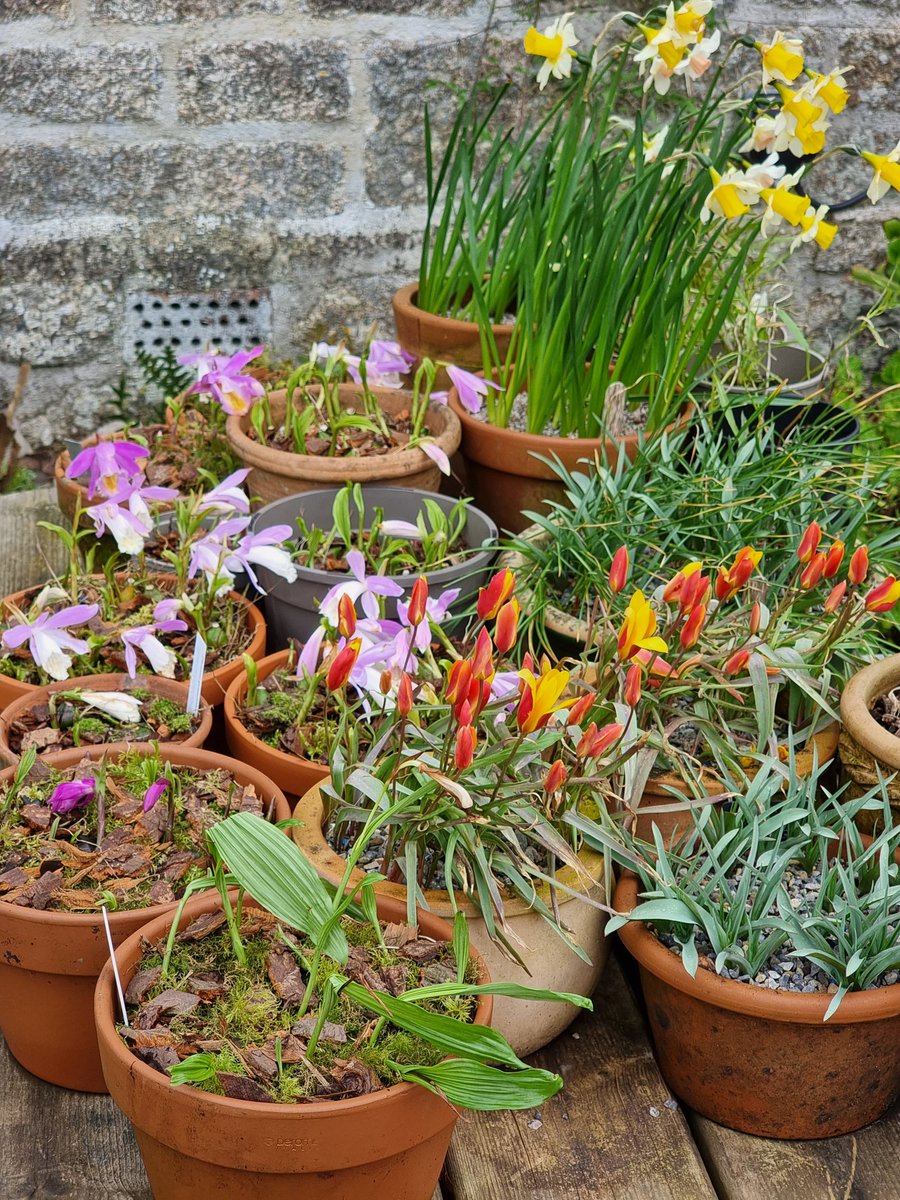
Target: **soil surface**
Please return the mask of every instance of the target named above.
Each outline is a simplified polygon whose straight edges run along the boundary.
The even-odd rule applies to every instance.
[[[900,738],[900,687],[877,699],[871,710],[872,716],[889,732]]]
[[[19,755],[34,747],[40,755],[77,747],[106,744],[124,740],[132,742],[156,741],[182,744],[196,730],[200,722],[199,715],[190,716],[172,700],[153,695],[145,690],[124,688],[124,692],[140,702],[140,719],[135,723],[118,721],[90,704],[91,692],[85,691],[76,696],[63,698],[57,695],[52,703],[37,704],[28,709],[10,725],[8,738],[11,749]]]

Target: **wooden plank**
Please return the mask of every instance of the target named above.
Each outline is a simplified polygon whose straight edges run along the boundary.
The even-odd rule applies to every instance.
[[[19,1067],[0,1040],[0,1200],[152,1200],[129,1123],[109,1097],[72,1092],[43,1083]]]
[[[582,1016],[566,1034],[530,1060],[535,1065],[561,1072],[567,1086],[540,1110],[540,1127],[532,1127],[536,1112],[463,1114],[458,1124],[445,1171],[445,1200],[622,1200],[714,1200],[716,1195],[680,1107],[665,1107],[670,1096],[653,1058],[646,1026],[616,959],[611,957],[595,999],[595,1013]]]
[[[722,1200],[795,1200],[799,1197],[821,1200],[895,1200],[900,1194],[897,1164],[900,1159],[900,1108],[895,1107],[883,1120],[852,1135],[831,1139],[804,1142],[761,1139],[727,1129],[694,1114],[689,1117],[702,1154]]]
[[[61,541],[50,533],[37,527],[38,520],[63,523],[55,498],[55,488],[46,487],[0,497],[0,596],[43,582],[64,568],[66,556]]]

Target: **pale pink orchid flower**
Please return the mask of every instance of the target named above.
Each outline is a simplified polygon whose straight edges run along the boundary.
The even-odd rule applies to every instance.
[[[27,642],[35,665],[56,681],[67,680],[74,656],[86,654],[89,649],[88,643],[66,632],[71,626],[84,624],[94,618],[99,612],[98,604],[69,606],[54,613],[43,612],[32,622],[24,622],[9,627],[3,632],[2,643],[5,649],[15,649]]]

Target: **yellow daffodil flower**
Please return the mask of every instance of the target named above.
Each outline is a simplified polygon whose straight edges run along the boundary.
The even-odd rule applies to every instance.
[[[640,590],[636,590],[627,606],[623,623],[619,635],[617,651],[619,658],[624,660],[630,658],[639,650],[665,653],[668,648],[667,643],[661,638],[656,636],[657,618],[655,613]]]
[[[540,90],[544,88],[551,77],[558,79],[570,76],[572,63],[575,56],[573,49],[578,43],[571,20],[573,13],[565,13],[552,23],[541,33],[534,27],[529,28],[524,39],[524,48],[527,54],[543,57],[544,61],[538,70],[537,79]]]
[[[816,102],[815,81],[810,81],[794,91],[780,84],[776,85],[782,98],[782,108],[775,118],[775,138],[772,148],[778,153],[788,150],[798,156],[818,153],[824,146],[828,123],[825,106]]]
[[[700,41],[705,27],[705,18],[713,7],[712,0],[689,0],[676,11],[671,3],[668,8],[666,21],[678,36],[688,41]]]
[[[826,74],[822,74],[807,70],[807,74],[815,86],[815,95],[823,101],[834,114],[842,112],[849,100],[849,95],[843,73],[853,68],[838,68]]]
[[[712,190],[705,200],[700,212],[700,217],[703,222],[708,222],[713,215],[732,220],[750,211],[750,207],[758,198],[761,188],[740,171],[729,169],[723,176],[710,167],[710,174],[713,184]]]
[[[794,238],[791,245],[792,250],[802,243],[813,241],[823,250],[828,250],[838,231],[838,227],[823,220],[829,210],[827,205],[823,205],[816,209],[810,207],[800,220],[800,225],[803,232]]]
[[[761,231],[766,238],[775,233],[783,220],[795,227],[799,226],[812,205],[808,196],[792,191],[802,171],[792,175],[784,176],[776,187],[763,188],[760,195],[766,207],[761,224]]]
[[[874,168],[874,175],[867,191],[868,196],[873,204],[878,202],[892,187],[900,191],[900,141],[888,155],[879,155],[869,152],[863,152],[862,157]]]
[[[546,668],[537,678],[531,670],[523,669],[517,673],[524,684],[517,712],[517,720],[521,732],[526,734],[543,727],[554,712],[569,706],[570,701],[560,699],[568,684],[571,672],[554,668]]]
[[[776,32],[770,44],[756,43],[756,48],[761,53],[763,81],[764,87],[775,81],[786,83],[793,82],[803,70],[802,40],[787,38],[782,32]]]

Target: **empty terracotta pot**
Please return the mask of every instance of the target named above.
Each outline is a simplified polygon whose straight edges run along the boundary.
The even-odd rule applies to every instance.
[[[900,771],[900,738],[885,728],[872,716],[871,709],[877,700],[900,686],[900,653],[868,665],[854,675],[843,691],[840,708],[843,725],[840,741],[840,758],[844,773],[851,779],[851,794],[858,796],[878,784],[879,776],[887,781],[886,786],[896,821],[900,821],[900,776],[889,778]],[[874,813],[860,812],[856,823],[866,832],[874,831],[876,817]]]
[[[246,673],[242,673],[233,680],[227,691],[223,707],[225,734],[229,750],[241,761],[258,769],[271,779],[291,798],[298,798],[329,775],[329,767],[270,746],[257,737],[240,721],[239,710],[246,696],[248,682]],[[269,676],[285,667],[290,655],[290,650],[283,650],[260,661],[258,665],[258,681],[261,685]]]
[[[609,955],[609,942],[604,933],[607,915],[604,911],[563,891],[556,892],[562,920],[573,941],[584,949],[591,961],[585,962],[569,948],[538,912],[519,898],[505,898],[504,912],[527,970],[517,965],[491,939],[475,905],[456,892],[457,907],[467,915],[472,942],[495,979],[589,996],[593,994]],[[521,1058],[540,1049],[568,1027],[581,1010],[562,1002],[512,999],[498,995],[495,1001],[492,1025],[503,1035]],[[291,827],[292,837],[320,876],[335,885],[339,884],[347,864],[330,847],[322,833],[325,811],[319,786],[315,785],[298,803],[293,814],[303,825]],[[606,904],[608,895],[602,856],[585,847],[579,852],[582,874],[567,866],[556,873],[558,881],[567,887],[583,890],[593,899]],[[454,910],[446,890],[426,889],[423,896],[428,913],[452,921]],[[380,882],[374,887],[377,895],[391,898],[406,906],[406,886],[401,883]],[[544,888],[540,896],[549,905],[549,889]],[[363,875],[357,870],[352,877],[354,882]]]
[[[213,1196],[231,1200],[355,1200],[366,1197],[400,1200],[431,1200],[459,1113],[448,1102],[417,1085],[404,1083],[358,1098],[297,1104],[251,1103],[213,1095],[190,1086],[173,1087],[168,1077],[135,1058],[118,1034],[115,985],[110,964],[105,965],[96,989],[95,1014],[104,1072],[111,1096],[133,1124],[154,1200],[196,1200]],[[155,919],[118,948],[116,958],[124,987],[135,973],[144,938],[156,940],[170,928],[171,913]],[[420,928],[427,937],[450,939],[451,927],[427,913],[420,914]],[[385,921],[405,922],[405,905],[379,896],[378,915]],[[490,1024],[491,996],[481,996],[475,1019],[478,1024]],[[217,908],[218,898],[205,897],[199,911]],[[482,962],[482,981],[490,979]]]
[[[424,357],[458,366],[471,371],[483,370],[480,324],[430,313],[418,307],[418,283],[411,283],[395,292],[392,302],[397,339],[401,347],[416,358],[416,366]],[[493,324],[491,330],[501,361],[506,359],[515,325],[511,324]],[[445,368],[440,366],[435,379],[435,388],[448,389],[451,383]]]
[[[623,925],[617,933],[638,964],[659,1066],[670,1089],[691,1108],[720,1124],[754,1135],[783,1139],[814,1139],[838,1136],[857,1130],[882,1116],[900,1093],[900,984],[846,994],[834,1016],[822,1022],[831,996],[777,991],[724,978],[701,966],[692,980],[678,955],[668,949],[640,922]],[[638,877],[626,872],[615,889],[614,908],[627,913],[638,903]]]
[[[201,696],[212,708],[222,704],[229,683],[243,670],[242,656],[239,656],[204,675]],[[266,647],[266,627],[262,612],[258,607],[238,592],[230,592],[229,597],[244,609],[250,638],[243,652],[258,660],[264,656]],[[0,711],[20,698],[38,690],[36,685],[27,683],[0,673]],[[40,585],[10,595],[0,600],[0,621],[6,620],[13,606],[21,608],[26,607],[40,590]],[[171,583],[172,576],[160,575],[159,578],[165,586],[167,578]]]
[[[105,1092],[93,1018],[93,996],[97,978],[109,955],[102,914],[38,911],[0,900],[0,1028],[11,1053],[24,1068],[45,1081],[78,1091]],[[175,766],[210,770],[230,770],[241,784],[252,784],[264,801],[275,799],[275,820],[287,819],[291,813],[284,795],[269,779],[251,767],[208,751],[180,746],[160,746],[160,755]],[[148,922],[171,913],[176,905],[162,905],[108,913],[113,944],[117,946]],[[46,761],[61,767],[79,762],[85,751],[71,750]],[[13,778],[15,767],[0,772],[0,783]],[[88,755],[94,759],[101,757],[106,747],[93,747]]]
[[[133,679],[123,673],[76,677],[41,688],[35,688],[12,703],[0,713],[0,756],[5,764],[15,764],[20,756],[10,746],[9,734],[12,724],[37,705],[46,704],[51,695],[75,690],[121,692],[146,691],[155,697],[172,700],[185,710],[188,698],[188,685],[153,675],[138,676]],[[209,704],[201,697],[198,725],[185,739],[172,743],[184,747],[203,747],[212,726],[212,714]],[[118,741],[103,744],[108,753],[116,753],[138,743],[132,743],[128,736],[130,726],[123,724],[121,729],[124,736]],[[55,750],[39,751],[40,756]]]
[[[438,491],[441,479],[440,470],[421,448],[400,449],[377,455],[346,457],[294,453],[272,448],[249,436],[250,415],[229,417],[226,426],[227,436],[233,449],[250,472],[246,484],[247,492],[266,503],[309,490],[342,486],[349,482]],[[461,434],[458,419],[448,407],[433,403],[424,419],[426,430],[449,458],[458,448]],[[411,393],[390,389],[370,388],[382,409],[392,414],[408,411]],[[272,419],[276,429],[283,419],[286,408],[286,391],[275,391],[268,396]],[[360,389],[354,384],[344,384],[339,387],[342,407],[361,410]]]

